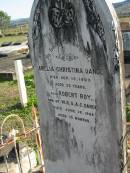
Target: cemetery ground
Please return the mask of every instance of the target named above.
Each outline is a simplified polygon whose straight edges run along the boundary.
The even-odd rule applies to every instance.
[[[21,43],[27,40],[27,37],[24,35],[18,35],[16,36],[8,36],[0,38],[0,44],[6,42],[14,42],[12,43],[19,42]]]
[[[25,128],[26,132],[30,132],[27,137],[28,138],[22,139],[21,137],[19,142],[19,140],[17,141],[20,148],[20,153],[27,153],[23,156],[20,157],[23,158],[23,162],[21,161],[23,168],[21,169],[26,171],[29,167],[28,158],[26,155],[28,152],[26,151],[27,149],[27,144],[29,149],[29,156],[31,159],[31,165],[35,173],[35,170],[39,171],[41,167],[38,165],[40,164],[39,157],[39,148],[37,148],[36,137],[36,131],[32,130],[34,129],[34,123],[32,119],[32,105],[37,106],[36,96],[35,91],[34,78],[32,72],[32,70],[29,70],[25,72],[25,80],[28,98],[28,103],[26,107],[22,107],[20,103],[17,80],[9,81],[8,81],[3,78],[0,78],[0,125],[1,125],[4,119],[9,115],[18,115],[23,121]],[[16,129],[21,131],[21,127],[19,123],[18,124],[18,119],[13,118],[11,121],[11,118],[4,128],[8,131],[15,126]],[[12,163],[8,162],[10,169],[15,171],[16,170],[15,166],[17,166],[12,164],[16,162],[12,159]],[[0,159],[0,172],[4,169],[5,165]]]
[[[20,116],[24,121],[25,122],[25,126],[28,128],[32,127],[32,123],[31,119],[32,119],[31,113],[32,105],[35,105],[36,107],[36,100],[35,89],[33,76],[32,71],[27,71],[25,74],[25,80],[27,91],[28,99],[28,103],[26,107],[25,108],[21,107],[19,97],[17,82],[16,80],[12,81],[7,81],[1,78],[0,79],[0,125],[2,121],[7,115],[13,114],[16,114]]]
[[[23,34],[27,34],[28,32],[28,24],[24,24],[26,25],[12,26],[10,26],[6,29],[2,30],[2,34],[6,36],[13,36]]]
[[[36,105],[35,104],[36,101],[34,91],[34,82],[33,78],[32,71],[26,71],[25,76],[26,85],[28,96],[28,104],[26,108],[22,108],[20,105],[19,93],[18,90],[17,81],[15,80],[9,81],[5,79],[5,77],[0,76],[0,124],[5,117],[13,113],[19,115],[24,121],[27,128],[32,127],[31,121],[31,112],[32,104]],[[22,25],[14,26],[10,26],[6,29],[2,30],[0,36],[0,45],[11,42],[14,43],[22,43],[27,41],[28,29],[28,24],[24,24]],[[25,57],[25,60],[23,60],[24,67],[27,69],[30,65],[30,59],[28,58],[26,59],[27,54],[22,54],[23,52],[21,51],[25,51],[27,53],[21,45],[20,44],[21,48],[15,52],[15,48],[11,48],[10,46],[7,46],[8,49],[13,49],[11,55],[7,53],[5,54],[8,54],[4,57],[1,57],[0,62],[0,70],[2,71],[14,73],[14,60],[20,57],[23,58]],[[1,50],[3,50],[7,47],[1,47]],[[9,52],[9,50],[6,51]]]
[[[15,26],[11,26],[6,29],[2,30],[0,36],[0,44],[6,42],[14,42],[12,43],[16,42],[20,42],[21,43],[27,40],[28,30],[28,24],[24,24],[26,25]]]

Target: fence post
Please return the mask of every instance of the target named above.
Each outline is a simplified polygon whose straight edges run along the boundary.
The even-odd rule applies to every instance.
[[[21,105],[24,107],[27,105],[27,95],[25,83],[23,69],[22,61],[20,60],[15,60],[15,67],[16,75],[18,83],[18,86],[20,98]]]
[[[35,135],[36,133],[36,140],[39,153],[40,154],[41,168],[42,173],[45,173],[45,171],[44,158],[43,153],[42,142],[40,133],[40,129],[37,116],[37,111],[35,107],[33,105],[32,108],[32,117],[34,126],[36,129],[35,133],[36,131]]]

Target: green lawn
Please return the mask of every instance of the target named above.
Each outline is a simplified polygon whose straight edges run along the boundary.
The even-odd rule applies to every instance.
[[[23,26],[10,27],[6,28],[7,29],[2,30],[2,34],[5,36],[0,38],[0,43],[7,42],[22,42],[27,40],[28,26],[28,24],[23,25],[25,26],[21,25]]]
[[[0,82],[0,110],[5,109],[8,107],[9,107],[18,103],[19,102],[18,93],[18,88],[15,82],[1,81]]]
[[[23,25],[25,26],[21,25],[23,26],[19,26],[11,27],[11,26],[3,30],[2,29],[2,33],[5,35],[10,34],[15,34],[15,35],[19,33],[27,33],[28,31],[28,24]]]
[[[27,91],[28,99],[28,104],[26,108],[21,107],[20,102],[18,90],[17,83],[17,81],[5,81],[1,79],[0,80],[0,124],[1,124],[4,118],[8,115],[12,114],[16,114],[20,116],[24,121],[25,122],[25,126],[29,128],[30,127],[32,127],[32,118],[31,113],[32,105],[33,105],[37,106],[35,90],[35,88],[33,76],[31,71],[29,71],[25,73],[25,79]]]
[[[21,43],[27,40],[27,36],[23,35],[18,35],[20,36],[8,36],[0,38],[0,43],[7,42],[14,42],[12,43],[17,42],[21,42]]]

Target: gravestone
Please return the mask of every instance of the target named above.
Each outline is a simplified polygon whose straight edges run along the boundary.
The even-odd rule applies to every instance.
[[[46,173],[117,173],[121,172],[121,145],[120,141],[122,136],[122,103],[123,95],[122,79],[122,68],[118,58],[121,58],[122,52],[121,42],[119,42],[120,36],[120,32],[118,28],[118,24],[115,13],[110,3],[103,0],[35,0],[33,5],[30,24],[30,34],[29,38],[31,55],[33,64],[40,115],[41,129],[45,161]]]
[[[126,31],[128,32],[123,32],[123,40],[124,42],[123,41],[124,45],[124,51],[130,51],[130,31]]]

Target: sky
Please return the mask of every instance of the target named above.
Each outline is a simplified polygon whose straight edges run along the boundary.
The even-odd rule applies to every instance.
[[[2,10],[6,12],[7,12],[8,15],[11,16],[12,21],[14,19],[25,18],[30,16],[31,9],[33,1],[34,0],[0,0],[0,10]]]
[[[12,21],[13,20],[16,19],[29,17],[30,15],[32,4],[34,0],[0,0],[1,1],[0,4],[0,10],[2,10],[6,12],[7,12],[8,15],[11,16]],[[119,2],[124,0],[112,0],[112,2]]]

